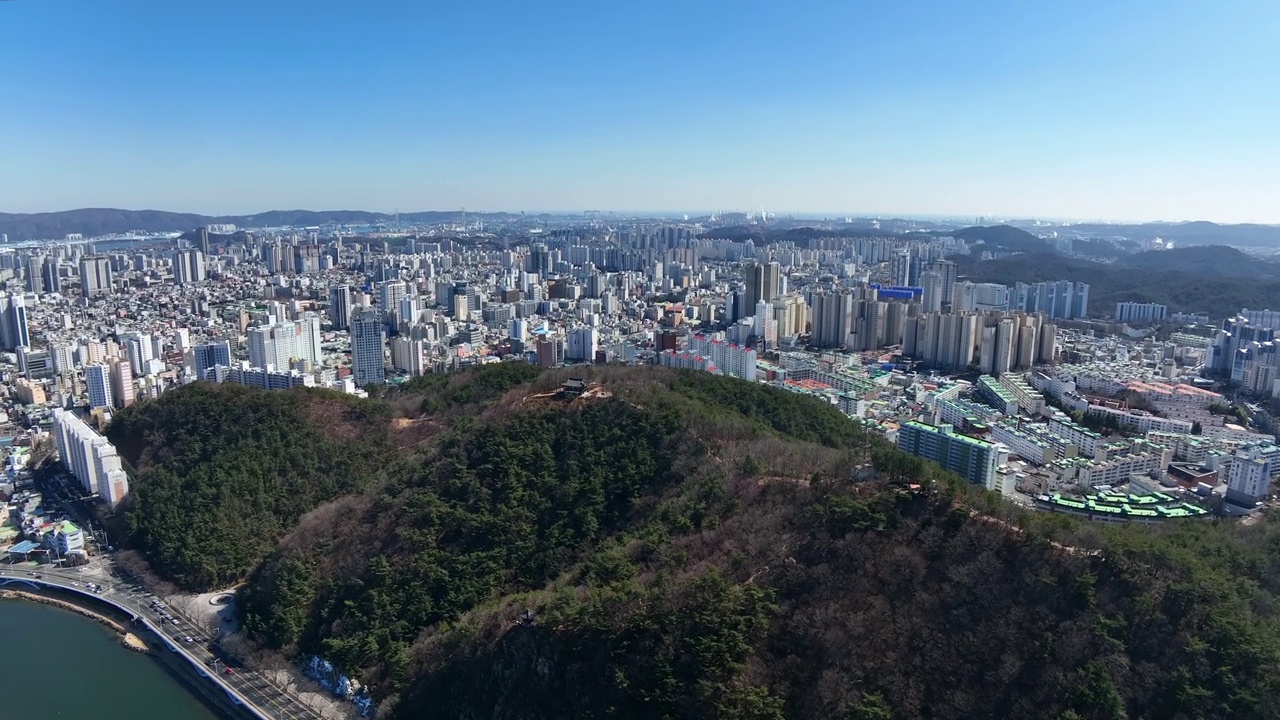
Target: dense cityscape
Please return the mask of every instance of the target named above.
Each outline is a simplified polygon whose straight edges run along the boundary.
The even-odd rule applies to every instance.
[[[0,647],[0,718],[92,717],[96,720],[1011,720],[1276,720],[1280,704],[1280,190],[1278,3],[871,3],[505,3],[0,0]]]
[[[427,227],[199,228],[183,234],[25,242],[0,254],[7,291],[0,335],[8,357],[6,414],[22,447],[52,433],[68,471],[112,507],[128,496],[129,480],[111,446],[98,434],[118,411],[191,382],[235,383],[275,390],[308,385],[366,397],[414,377],[494,362],[524,362],[545,367],[581,364],[653,364],[722,374],[817,397],[917,455],[939,462],[977,484],[1063,512],[1077,509],[1063,492],[1108,492],[1125,503],[1086,501],[1092,518],[1150,522],[1207,510],[1247,514],[1266,500],[1280,461],[1274,437],[1237,418],[1228,397],[1274,398],[1280,361],[1274,342],[1280,312],[1246,308],[1212,326],[1206,313],[1170,313],[1164,305],[1124,302],[1102,310],[1089,305],[1089,284],[1071,280],[1006,285],[969,282],[949,259],[984,248],[939,232],[919,239],[815,233],[808,241],[761,244],[720,238],[714,217],[703,222],[637,221],[609,224],[571,219],[485,228],[483,223]],[[1136,498],[1177,489],[1171,511],[1150,515]]]

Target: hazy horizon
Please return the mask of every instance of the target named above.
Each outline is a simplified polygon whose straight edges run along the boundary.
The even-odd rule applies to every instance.
[[[749,213],[759,214],[759,209],[679,210],[575,209],[500,209],[479,208],[376,209],[348,206],[327,208],[277,207],[249,212],[214,213],[180,209],[176,210],[158,207],[84,207],[15,213],[0,206],[0,214],[21,215],[37,215],[100,210],[113,210],[129,212],[162,212],[214,218],[249,218],[273,212],[307,212],[318,213],[363,212],[380,215],[463,212],[470,214],[512,214],[573,216],[591,213],[646,218],[675,218],[687,215],[691,220],[712,214]],[[984,215],[977,213],[940,214],[930,213],[874,213],[859,211],[776,211],[765,208],[774,221],[788,220],[803,221],[834,221],[844,218],[856,220],[915,220],[925,222],[948,222],[972,224],[981,219],[988,225],[1030,221],[1062,225],[1100,224],[1111,225],[1181,224],[1205,222],[1221,225],[1259,225],[1280,227],[1280,223],[1223,222],[1209,218],[1179,219],[1138,219],[1002,216]]]
[[[1055,7],[991,0],[970,4],[652,2],[639,5],[568,2],[549,9],[508,2],[442,7],[392,0],[373,8],[328,0],[185,5],[146,0],[40,2],[0,2],[0,78],[9,111],[0,116],[0,203],[7,212],[48,212],[60,208],[203,208],[200,214],[235,215],[250,207],[624,208],[695,207],[747,210],[808,207],[859,207],[858,215],[1082,219],[1184,218],[1280,224],[1280,138],[1272,127],[1280,102],[1273,90],[1280,66],[1270,29],[1280,25],[1280,6],[1258,1],[1211,7],[1188,1],[1085,2]]]

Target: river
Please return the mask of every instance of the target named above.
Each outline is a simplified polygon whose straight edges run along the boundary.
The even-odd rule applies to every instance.
[[[220,720],[151,657],[124,649],[114,633],[89,618],[39,604],[13,600],[2,600],[0,608],[0,718],[18,720],[48,720],[52,718],[91,718],[95,720]]]

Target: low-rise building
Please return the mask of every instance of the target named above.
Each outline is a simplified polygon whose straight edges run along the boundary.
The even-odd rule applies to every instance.
[[[1101,416],[1115,421],[1118,427],[1136,430],[1144,433],[1153,430],[1182,433],[1190,433],[1193,428],[1193,422],[1171,418],[1163,418],[1144,411],[1136,410],[1125,410],[1099,405],[1089,405],[1085,412],[1089,415]]]

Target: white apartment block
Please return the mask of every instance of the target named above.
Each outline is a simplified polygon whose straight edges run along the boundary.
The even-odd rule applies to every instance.
[[[668,350],[662,352],[659,358],[660,364],[664,367],[699,370],[715,373],[719,369],[710,358],[690,352]]]
[[[709,358],[718,370],[723,374],[753,382],[756,380],[757,352],[753,349],[701,335],[691,335],[688,350],[692,354]]]
[[[62,464],[81,484],[87,493],[95,494],[114,507],[128,495],[129,484],[127,475],[113,445],[91,428],[77,416],[61,408],[55,408],[53,412],[55,438]]]
[[[1192,431],[1193,423],[1185,420],[1159,417],[1142,411],[1127,411],[1096,405],[1091,405],[1086,408],[1086,415],[1099,415],[1115,419],[1121,427],[1131,428],[1144,433],[1153,430],[1157,430],[1169,432],[1188,433]]]
[[[1033,416],[1041,414],[1045,407],[1045,400],[1042,394],[1029,385],[1021,375],[1005,373],[999,377],[1000,384],[1012,393],[1015,397],[1021,412]]]
[[[1158,322],[1165,319],[1167,312],[1167,306],[1153,303],[1119,302],[1116,306],[1114,318],[1117,323],[1133,322],[1144,323]]]

